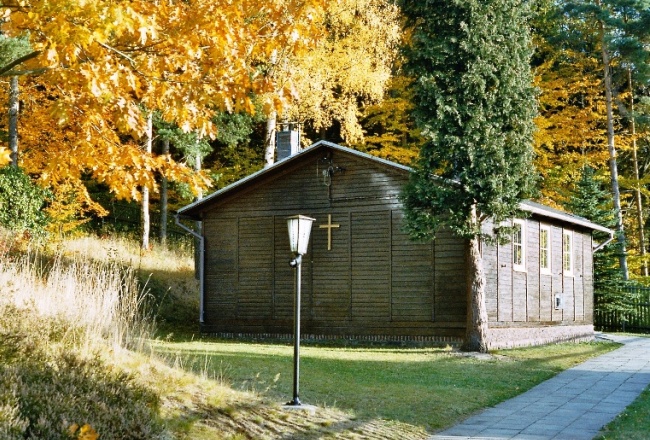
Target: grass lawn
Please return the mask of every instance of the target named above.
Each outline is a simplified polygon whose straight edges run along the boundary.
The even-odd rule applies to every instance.
[[[562,370],[616,347],[609,343],[592,343],[588,344],[563,344],[496,352],[486,356],[466,355],[448,349],[434,348],[357,348],[310,346],[301,346],[301,370],[300,397],[303,402],[323,407],[336,408],[353,414],[360,420],[384,419],[413,426],[431,432],[450,426],[478,410],[519,394]],[[235,389],[254,392],[268,402],[284,403],[291,399],[293,354],[292,346],[287,344],[245,343],[210,339],[186,342],[154,341],[154,351],[166,358],[168,363],[215,379]]]
[[[603,429],[602,436],[598,439],[607,440],[645,440],[649,438],[650,434],[650,388],[647,388],[632,405],[628,406],[625,411]]]

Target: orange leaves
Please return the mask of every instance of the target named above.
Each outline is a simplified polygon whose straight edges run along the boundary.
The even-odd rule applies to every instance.
[[[4,147],[0,147],[0,167],[4,167],[6,165],[11,162],[11,151]]]
[[[228,1],[201,0],[193,2],[161,2],[155,6],[144,0],[125,2],[62,0],[55,2],[33,0],[27,2],[25,11],[15,11],[6,27],[15,33],[26,29],[31,31],[35,48],[45,49],[41,62],[51,67],[48,80],[58,84],[78,102],[102,99],[114,107],[119,100],[142,100],[153,109],[163,110],[165,119],[192,128],[205,126],[202,120],[210,119],[215,109],[249,109],[250,94],[272,91],[268,82],[255,66],[254,61],[279,48],[288,52],[305,50],[319,34],[311,17],[323,1],[303,1],[271,2],[259,0]],[[142,120],[126,119],[128,131],[141,131]],[[184,112],[182,108],[193,103],[198,111]]]
[[[283,91],[291,86],[276,87],[262,66],[274,50],[289,54],[305,53],[324,37],[315,18],[327,0],[205,0],[152,2],[148,0],[114,1],[102,0],[24,0],[24,8],[10,11],[0,5],[0,10],[9,16],[1,29],[13,36],[29,31],[33,48],[42,52],[33,62],[49,69],[25,88],[20,128],[24,165],[50,185],[63,187],[88,176],[106,184],[120,198],[138,199],[142,186],[155,191],[157,175],[164,174],[170,179],[189,183],[194,189],[205,188],[209,180],[184,166],[166,158],[157,158],[142,152],[137,143],[145,131],[144,109],[159,111],[164,120],[175,123],[187,131],[195,131],[202,137],[215,135],[214,113],[221,110],[254,112],[251,95],[270,95],[268,111],[285,105],[292,95]]]

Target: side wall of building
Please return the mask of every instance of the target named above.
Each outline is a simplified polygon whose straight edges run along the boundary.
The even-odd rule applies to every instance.
[[[514,242],[484,247],[484,258],[487,277],[487,306],[492,348],[528,345],[566,340],[581,340],[593,338],[593,263],[592,240],[590,231],[542,218],[533,217],[523,220],[523,251],[516,251]],[[514,252],[523,252],[525,256],[523,268],[514,264]]]

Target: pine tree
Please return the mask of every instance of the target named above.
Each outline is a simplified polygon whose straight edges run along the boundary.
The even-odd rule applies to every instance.
[[[625,280],[619,268],[618,263],[620,248],[616,242],[612,242],[594,254],[594,295],[596,311],[628,313],[632,311],[631,303],[634,294],[626,293],[626,287],[630,286],[630,282]],[[603,183],[597,179],[595,170],[590,166],[584,166],[582,172],[581,177],[577,184],[574,192],[565,206],[573,213],[601,225],[612,229],[616,227],[617,217],[612,205],[612,194],[603,188]],[[595,241],[603,242],[608,238],[606,233],[594,232]]]
[[[420,152],[418,163],[402,198],[405,204],[407,227],[414,238],[432,238],[441,225],[468,240],[468,317],[464,349],[476,351],[487,351],[487,315],[484,296],[485,282],[480,251],[480,240],[504,238],[509,234],[508,228],[486,232],[485,221],[491,219],[495,226],[517,215],[520,201],[534,190],[535,178],[532,141],[536,103],[530,68],[532,48],[527,21],[529,2],[518,0],[440,0],[418,1],[404,1],[403,8],[413,28],[412,42],[407,54],[409,68],[416,78],[415,91],[416,117],[427,140]]]

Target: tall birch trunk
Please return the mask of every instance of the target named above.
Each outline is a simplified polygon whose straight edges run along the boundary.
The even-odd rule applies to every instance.
[[[150,227],[149,188],[145,185],[142,189],[142,201],[141,205],[142,219],[142,250],[149,250],[150,246],[149,237],[150,239]],[[150,112],[147,117],[145,152],[149,155],[152,155],[153,135],[153,122],[152,113]]]
[[[615,145],[615,141],[613,119],[613,96],[610,69],[610,56],[606,46],[605,35],[605,28],[604,24],[601,20],[599,23],[603,66],[604,68],[604,81],[606,97],[607,129],[607,133],[609,156],[609,164],[614,208],[616,212],[617,226],[616,224],[617,238],[619,249],[619,265],[625,280],[629,279],[629,272],[627,262],[624,226],[623,221],[617,164],[617,155]]]
[[[201,249],[201,243],[199,239],[195,237],[195,247],[194,245],[195,257],[194,259],[195,263],[195,275],[196,279],[200,280],[202,275],[201,272],[201,260],[202,256]],[[194,162],[194,171],[198,173],[202,168],[202,160],[201,155],[198,148],[197,149],[196,156]],[[195,230],[198,234],[202,234],[202,221],[195,221]],[[203,193],[201,189],[199,189],[196,199],[196,201],[203,199]],[[197,138],[197,144],[199,141]]]
[[[10,79],[9,104],[9,122],[8,126],[9,134],[9,145],[11,153],[11,165],[14,167],[18,167],[18,124],[19,102],[19,87],[18,76],[12,76]]]
[[[165,175],[163,173],[161,180],[161,201],[160,236],[161,245],[166,246],[167,242],[167,233],[168,211],[168,181]],[[162,139],[162,154],[165,155],[169,154],[170,143],[169,139]]]
[[[264,166],[267,167],[273,165],[274,161],[276,145],[275,136],[276,132],[277,116],[277,112],[274,110],[269,114],[266,125],[266,133],[264,162]]]
[[[628,68],[628,83],[630,94],[630,107],[631,127],[633,164],[635,183],[635,201],[637,212],[638,239],[639,241],[639,251],[642,263],[642,273],[646,278],[649,274],[648,263],[646,260],[646,251],[644,231],[644,222],[642,196],[640,182],[640,177],[637,152],[635,113],[635,107],[633,85],[632,80],[631,69]]]
[[[468,351],[487,352],[488,348],[488,321],[485,298],[485,288],[486,284],[480,245],[480,237],[475,237],[469,240],[466,254],[467,262],[467,318],[465,339],[462,348],[463,350]],[[472,212],[473,222],[477,221],[476,207]]]

